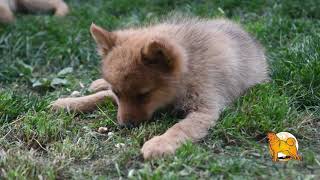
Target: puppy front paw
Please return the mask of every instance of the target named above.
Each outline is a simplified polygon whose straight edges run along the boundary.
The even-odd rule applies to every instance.
[[[101,90],[106,90],[110,89],[110,86],[108,82],[107,82],[103,79],[98,79],[94,81],[93,81],[89,87],[89,91],[94,92],[103,91]]]
[[[68,111],[77,109],[76,104],[78,103],[76,103],[71,99],[73,98],[59,98],[59,99],[55,101],[50,104],[51,109],[56,111],[61,110],[68,110]]]
[[[174,142],[170,141],[170,139],[162,135],[163,136],[156,136],[151,139],[145,143],[144,144],[141,150],[142,156],[143,154],[144,159],[148,159],[160,157],[172,154],[174,154],[175,150],[176,150],[177,146]]]

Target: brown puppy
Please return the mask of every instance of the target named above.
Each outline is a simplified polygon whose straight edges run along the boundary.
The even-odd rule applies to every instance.
[[[176,110],[185,112],[186,117],[169,129],[162,135],[154,137],[143,145],[141,152],[146,159],[174,153],[179,146],[188,140],[196,141],[204,137],[207,133],[209,128],[215,125],[221,111],[227,105],[249,88],[268,79],[268,73],[266,59],[262,48],[256,41],[237,24],[225,19],[212,20],[192,18],[175,18],[157,24],[144,27],[121,30],[110,32],[92,23],[90,31],[97,44],[99,53],[103,59],[102,64],[103,79],[93,82],[90,89],[101,90],[98,94],[77,98],[69,98],[59,99],[53,103],[53,109],[66,108],[77,111],[90,111],[99,103],[104,101],[105,97],[112,97],[118,103],[118,123],[125,125],[136,125],[143,121],[149,120],[154,112],[159,108],[171,105]]]
[[[0,0],[0,22],[8,23],[14,21],[15,17],[14,16],[14,12],[24,10],[22,11],[37,12],[41,12],[54,11],[56,16],[64,16],[67,14],[69,10],[67,4],[62,0]]]

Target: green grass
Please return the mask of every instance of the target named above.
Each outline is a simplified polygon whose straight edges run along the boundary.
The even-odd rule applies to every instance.
[[[144,179],[197,179],[201,178],[252,179],[320,179],[320,11],[320,3],[316,0],[301,1],[297,0],[244,1],[230,0],[203,1],[139,0],[134,1],[124,0],[94,0],[90,1],[80,0],[68,0],[72,13],[65,18],[57,18],[47,15],[41,16],[19,14],[16,23],[9,25],[0,25],[0,179],[74,179],[121,178]],[[89,34],[89,27],[92,22],[113,29],[145,23],[171,11],[179,11],[203,17],[227,17],[239,22],[263,44],[266,49],[270,66],[271,82],[254,87],[224,111],[216,126],[211,129],[208,136],[196,144],[187,143],[177,151],[176,155],[157,160],[143,161],[139,151],[143,143],[151,137],[162,133],[178,120],[164,113],[157,117],[155,121],[131,130],[117,128],[116,123],[116,109],[109,101],[98,110],[90,114],[52,113],[47,106],[56,98],[70,94],[74,89],[86,94],[90,82],[99,77],[99,58],[95,51],[95,45]],[[273,163],[268,152],[266,133],[270,131],[288,131],[295,135],[299,142],[299,150],[303,157],[303,162],[292,161],[285,163]],[[96,132],[99,126],[107,126],[114,134],[110,136]],[[125,147],[117,148],[117,143],[124,143]]]

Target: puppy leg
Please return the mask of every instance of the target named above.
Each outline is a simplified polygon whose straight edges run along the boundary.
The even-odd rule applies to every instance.
[[[10,2],[7,0],[0,0],[0,22],[4,23],[8,23],[13,22],[15,18],[9,4]]]
[[[289,151],[291,157],[292,157],[296,160],[301,160],[301,158],[298,154],[297,149],[296,151],[295,147],[290,150],[292,151]]]
[[[169,154],[174,154],[175,150],[188,140],[196,141],[204,137],[207,133],[209,128],[214,125],[219,116],[218,112],[205,113],[200,111],[198,112],[194,112],[189,114],[186,118],[169,129],[162,135],[154,137],[148,141],[144,144],[141,150],[144,158],[147,159],[153,158]]]
[[[272,161],[276,162],[277,160],[278,162],[278,152],[274,150],[273,152]]]
[[[110,89],[110,84],[106,81],[103,79],[98,79],[94,81],[93,81],[90,86],[89,89],[92,92],[96,92],[104,90],[106,90]]]
[[[97,106],[98,105],[104,102],[106,98],[111,98],[111,100],[115,100],[115,97],[112,91],[110,90],[106,90],[108,91],[101,91],[97,93],[90,95],[81,97],[71,98],[61,98],[53,102],[51,105],[54,110],[63,109],[67,109],[68,111],[83,112],[88,112],[94,110]]]

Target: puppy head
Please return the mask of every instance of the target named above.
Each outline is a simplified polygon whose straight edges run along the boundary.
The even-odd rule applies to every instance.
[[[271,132],[267,133],[267,136],[269,141],[273,141],[273,140],[277,139],[277,137],[275,133],[274,132]]]
[[[116,94],[118,103],[118,114],[117,116],[119,124],[133,126],[150,119],[156,110],[171,103],[176,96],[176,91],[181,75],[186,69],[184,53],[181,47],[166,37],[150,34],[145,34],[136,32],[126,36],[125,37],[119,33],[113,32],[109,32],[98,26],[92,24],[91,29],[91,33],[97,44],[99,54],[103,57],[102,66],[103,78],[110,83],[112,87],[112,91]]]

